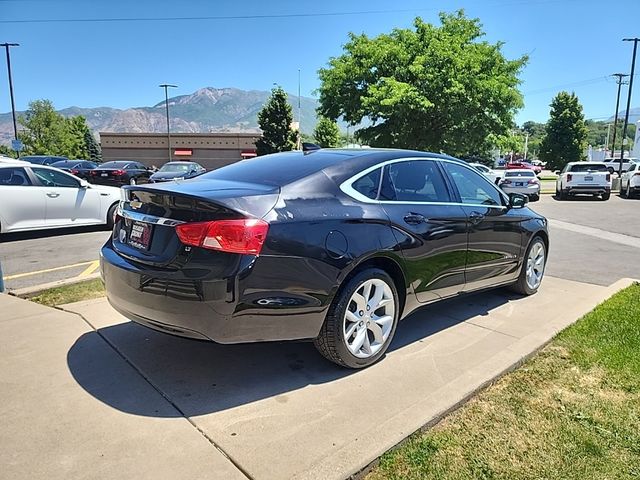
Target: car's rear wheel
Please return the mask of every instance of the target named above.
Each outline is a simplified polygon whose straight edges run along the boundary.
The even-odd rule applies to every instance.
[[[610,199],[610,192],[609,192],[602,194],[601,198],[602,198],[603,201],[606,201]]]
[[[363,368],[376,362],[384,355],[394,335],[400,313],[399,297],[393,281],[385,271],[371,267],[358,273],[341,287],[330,309],[320,332],[314,343],[321,354],[334,363],[350,368]]]
[[[539,201],[539,194],[533,194],[535,195],[531,195],[530,200],[533,202]]]
[[[540,236],[536,236],[531,242],[528,248],[525,256],[520,274],[517,281],[511,287],[515,292],[525,295],[531,295],[536,293],[542,281],[545,270],[547,257],[546,254],[546,244]]]
[[[633,198],[631,197],[633,196],[631,192],[630,181],[626,189],[626,198]]]

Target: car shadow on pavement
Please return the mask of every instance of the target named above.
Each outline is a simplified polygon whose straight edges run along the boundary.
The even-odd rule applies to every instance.
[[[561,202],[603,202],[603,200],[598,196],[583,194],[572,195],[565,199],[560,199],[555,193],[552,197],[554,201]]]
[[[126,322],[87,333],[78,338],[67,354],[67,364],[74,378],[83,389],[100,401],[118,410],[135,415],[162,417],[182,416],[177,410],[169,409],[159,412],[146,398],[137,398],[125,382],[120,382],[113,374],[117,362],[123,359],[115,355],[105,355],[93,346],[103,338],[127,360],[138,372],[187,416],[198,416],[228,409],[272,397],[308,386],[331,382],[363,372],[342,368],[324,359],[309,342],[285,342],[225,345],[181,338],[154,331],[131,322]],[[393,352],[445,330],[478,315],[488,315],[490,311],[518,296],[502,290],[471,295],[424,307],[401,322],[388,352]],[[379,368],[379,364],[369,368]]]

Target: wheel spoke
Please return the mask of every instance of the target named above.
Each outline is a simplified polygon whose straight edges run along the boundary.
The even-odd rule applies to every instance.
[[[345,340],[347,340],[348,341],[352,336],[358,327],[358,323],[354,323],[346,330],[345,335]]]
[[[375,292],[371,298],[369,299],[368,304],[369,307],[371,312],[373,312],[379,308],[384,295],[384,291],[382,287],[376,285]]]
[[[357,333],[355,338],[349,347],[352,353],[358,354],[364,343],[367,336],[367,329],[360,329]]]
[[[374,341],[377,343],[382,344],[384,341],[383,331],[381,327],[376,321],[372,321],[368,326],[369,329],[372,333],[374,337]]]
[[[353,295],[352,299],[356,304],[357,307],[359,311],[364,311],[366,308],[366,303],[367,305],[366,299],[363,295],[357,292]]]
[[[364,341],[362,346],[362,350],[364,354],[370,355],[373,353],[372,350],[370,340],[366,329],[363,329],[364,333]]]
[[[346,316],[347,321],[352,322],[357,324],[361,319],[360,318],[355,312],[352,312],[348,310],[347,309]]]
[[[370,299],[372,284],[371,282],[367,282],[364,287],[362,296],[364,297],[365,302],[365,306],[369,303]]]

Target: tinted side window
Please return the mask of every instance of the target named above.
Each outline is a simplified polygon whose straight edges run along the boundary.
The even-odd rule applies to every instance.
[[[413,160],[393,163],[385,167],[385,177],[380,195],[381,199],[412,202],[450,202],[451,199],[443,177],[436,162],[428,160]]]
[[[365,196],[371,199],[376,199],[378,195],[378,191],[380,180],[381,167],[375,170],[362,177],[361,177],[352,184],[353,189]]]
[[[23,168],[4,168],[0,169],[0,186],[26,186],[31,185],[31,181],[30,181]]]
[[[71,176],[59,171],[40,168],[32,168],[33,172],[43,185],[49,187],[65,187],[78,188],[80,183]]]
[[[450,175],[460,195],[462,203],[470,204],[493,205],[502,205],[502,200],[499,193],[488,180],[480,174],[470,169],[454,163],[447,162],[443,162],[444,167]]]

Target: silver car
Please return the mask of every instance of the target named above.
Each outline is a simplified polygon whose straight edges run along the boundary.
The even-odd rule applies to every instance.
[[[506,170],[503,178],[499,185],[502,190],[507,194],[516,193],[527,195],[531,201],[535,201],[539,200],[541,187],[540,182],[536,176],[534,171],[529,169],[515,169],[511,170]]]

